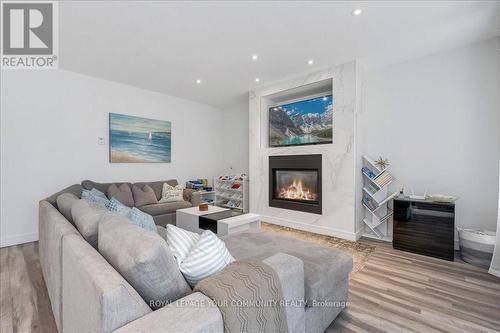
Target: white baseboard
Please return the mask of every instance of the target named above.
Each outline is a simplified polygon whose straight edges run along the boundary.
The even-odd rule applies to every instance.
[[[363,228],[359,228],[361,229],[359,230],[355,233],[355,239],[356,241],[360,239],[363,236],[364,230]]]
[[[16,245],[30,242],[37,241],[38,239],[38,233],[31,233],[29,234],[25,234],[10,236],[5,237],[0,240],[0,248]]]
[[[302,223],[298,222],[290,221],[285,219],[268,216],[262,215],[261,220],[269,223],[283,226],[314,233],[336,237],[348,240],[355,241],[358,239],[356,233],[352,233],[341,230],[329,228],[327,227]]]
[[[488,270],[489,274],[491,274],[500,278],[500,270],[495,269],[491,267],[490,266],[489,272]]]

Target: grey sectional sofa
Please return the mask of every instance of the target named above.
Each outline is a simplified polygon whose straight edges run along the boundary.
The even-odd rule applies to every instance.
[[[86,242],[74,225],[60,211],[68,208],[57,207],[57,197],[63,193],[72,193],[79,198],[83,185],[74,185],[39,202],[39,248],[41,265],[58,330],[64,332],[224,332],[222,315],[216,306],[197,306],[201,304],[211,304],[211,299],[198,292],[191,292],[172,303],[153,311],[129,282],[119,273],[108,256]],[[352,258],[342,252],[329,249],[307,242],[294,239],[269,231],[251,230],[227,236],[223,240],[236,260],[246,258],[259,258],[274,269],[280,279],[284,297],[289,303],[285,310],[289,332],[323,332],[342,310],[347,299],[348,275],[352,268]],[[134,226],[130,231],[136,233],[132,237],[141,238],[141,233],[152,233]],[[104,214],[99,226],[108,224],[113,214]],[[116,242],[121,243],[118,232]],[[160,234],[165,232],[159,227]]]
[[[152,216],[157,225],[166,226],[166,224],[175,224],[176,210],[196,206],[200,204],[201,200],[200,194],[191,189],[184,189],[183,195],[184,201],[180,202],[170,202],[145,205],[136,207]],[[84,180],[79,184],[75,184],[45,199],[56,207],[56,198],[62,193],[72,193],[80,197],[82,189],[90,190],[95,188],[104,193],[107,193],[108,187],[114,184],[119,185],[123,183],[100,183],[89,180]],[[172,186],[178,185],[178,181],[175,179],[168,179],[170,180],[160,181],[131,183],[127,183],[130,187],[133,185],[137,185],[141,186],[147,184],[153,189],[158,200],[162,199],[161,198],[163,183],[167,183]]]

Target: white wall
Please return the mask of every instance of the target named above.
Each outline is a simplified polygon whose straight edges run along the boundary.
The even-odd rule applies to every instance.
[[[248,99],[245,99],[240,102],[224,108],[222,123],[224,135],[223,142],[221,147],[224,151],[225,160],[228,161],[225,171],[229,171],[229,168],[235,172],[239,172],[248,173],[249,145],[249,140]]]
[[[5,246],[37,239],[37,205],[39,200],[69,185],[88,179],[99,181],[142,181],[176,178],[183,182],[190,178],[201,177],[212,178],[232,162],[232,153],[223,153],[220,147],[223,137],[222,112],[209,106],[112,82],[61,70],[53,71],[2,71],[1,90],[1,222],[0,230],[1,245]],[[172,162],[163,164],[109,164],[108,159],[108,115],[112,112],[172,121]],[[106,138],[106,145],[97,145],[98,136]]]
[[[382,156],[390,159],[393,173],[397,179],[394,189],[404,184],[406,190],[413,189],[421,195],[426,188],[429,193],[441,193],[455,195],[460,198],[456,204],[456,226],[495,230],[496,223],[498,196],[498,163],[499,141],[498,100],[499,88],[498,84],[497,41],[493,39],[461,48],[365,73],[363,108],[358,117],[358,154],[365,153],[374,158]]]

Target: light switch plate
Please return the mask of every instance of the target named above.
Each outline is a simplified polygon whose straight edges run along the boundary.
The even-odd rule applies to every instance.
[[[98,145],[105,145],[105,139],[102,137],[98,137]]]

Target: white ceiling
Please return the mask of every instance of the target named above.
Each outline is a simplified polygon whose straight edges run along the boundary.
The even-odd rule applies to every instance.
[[[227,106],[247,96],[247,91],[256,85],[254,79],[259,76],[262,85],[355,59],[362,59],[372,65],[387,64],[425,55],[498,35],[498,1],[385,1],[355,2],[351,1],[287,2],[239,2],[105,1],[68,1],[60,4],[60,64],[61,68],[176,96],[219,107]],[[364,12],[355,18],[350,12],[360,7]],[[259,55],[258,62],[253,62],[250,56],[255,53]],[[313,66],[306,65],[309,58],[315,59]],[[200,86],[194,82],[199,78],[203,79]]]

